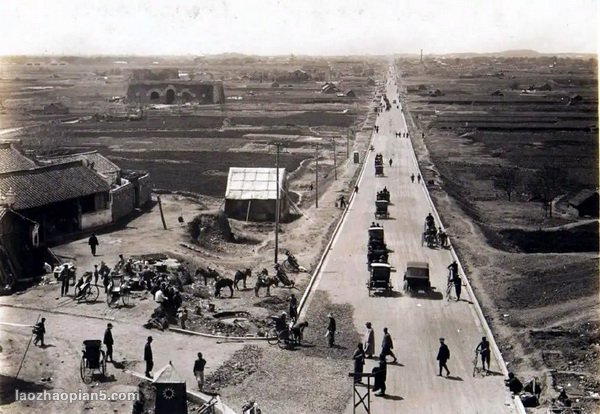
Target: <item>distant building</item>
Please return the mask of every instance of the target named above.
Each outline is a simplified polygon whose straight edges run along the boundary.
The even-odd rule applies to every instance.
[[[273,88],[279,88],[280,86],[280,85],[277,81],[273,81],[275,82],[272,82],[270,86]]]
[[[37,167],[34,161],[24,156],[18,149],[19,145],[18,143],[8,142],[0,142],[0,173],[5,173],[14,171],[27,170]]]
[[[43,111],[44,114],[53,115],[65,114],[69,114],[69,108],[68,108],[63,104],[59,102],[55,103],[51,103],[49,104],[44,106]]]
[[[356,98],[356,96],[355,92],[351,89],[349,90],[348,90],[344,92],[344,96],[352,98]]]
[[[581,103],[583,100],[582,96],[578,94],[575,94],[570,96],[567,105],[573,105],[579,103]]]
[[[208,82],[200,81],[191,81],[173,80],[171,81],[133,81],[129,84],[127,92],[127,98],[130,103],[159,104],[177,104],[191,102],[202,104],[216,104],[225,102],[225,96],[222,82],[218,81],[212,81]]]
[[[330,94],[339,92],[335,84],[328,82],[321,87],[321,93],[326,94]]]
[[[503,92],[499,91],[501,90],[497,90],[493,92],[489,95],[494,96],[504,96]]]
[[[367,86],[374,86],[376,85],[376,81],[372,78],[369,77],[367,80]]]
[[[274,221],[276,213],[277,185],[276,175],[278,171],[274,168],[246,168],[230,167],[225,196],[225,212],[228,217],[241,220],[260,221]],[[289,213],[289,203],[287,195],[287,174],[285,169],[279,168],[279,183],[280,219],[285,220]]]
[[[597,189],[595,190],[586,189],[581,191],[569,200],[569,206],[577,210],[579,217],[599,217],[599,211],[600,207],[599,200],[599,193]]]
[[[112,222],[115,222],[133,213],[136,208],[141,208],[148,204],[151,200],[151,189],[152,187],[149,174],[144,171],[130,171],[122,172],[120,167],[96,151],[80,153],[51,157],[45,157],[39,158],[40,163],[59,164],[76,161],[80,161],[87,167],[95,172],[110,185],[110,203]]]

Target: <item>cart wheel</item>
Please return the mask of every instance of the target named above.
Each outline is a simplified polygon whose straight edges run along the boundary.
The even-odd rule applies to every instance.
[[[275,345],[278,341],[278,336],[277,332],[275,328],[273,328],[269,330],[267,334],[267,342],[272,345]]]
[[[126,306],[129,304],[129,294],[128,292],[126,293],[122,293],[121,296],[123,305]]]
[[[92,371],[87,367],[88,363],[87,359],[84,357],[82,357],[80,365],[80,371],[81,377],[84,383],[90,383],[92,380]]]
[[[89,286],[88,290],[86,294],[86,301],[91,302],[96,302],[99,296],[99,288],[96,286]]]

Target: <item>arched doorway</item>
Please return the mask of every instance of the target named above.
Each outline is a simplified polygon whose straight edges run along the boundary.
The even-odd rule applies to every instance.
[[[165,103],[168,104],[173,104],[173,103],[175,100],[175,91],[172,89],[168,89],[166,92],[166,98]]]
[[[159,92],[155,91],[153,91],[150,95],[150,100],[158,100],[160,99],[160,95]]]
[[[181,97],[182,101],[185,102],[190,102],[193,100],[193,96],[189,92],[185,91],[186,92],[182,92]]]

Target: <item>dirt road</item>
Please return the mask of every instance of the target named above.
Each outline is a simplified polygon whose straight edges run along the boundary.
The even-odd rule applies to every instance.
[[[423,183],[411,182],[410,175],[417,172],[409,139],[396,137],[394,133],[406,131],[406,125],[400,109],[394,104],[391,110],[380,114],[378,122],[379,130],[374,139],[375,151],[370,153],[360,185],[360,192],[349,207],[349,212],[318,277],[316,289],[326,292],[334,303],[349,303],[355,308],[354,323],[357,330],[363,333],[365,321],[372,322],[376,336],[376,351],[380,349],[383,327],[388,327],[395,344],[394,351],[398,357],[398,364],[389,364],[387,376],[387,398],[372,397],[372,409],[376,412],[419,412],[423,413],[462,412],[508,413],[513,411],[510,397],[504,386],[501,370],[494,359],[491,368],[495,374],[483,377],[472,377],[474,349],[484,334],[469,297],[464,291],[460,302],[447,301],[445,297],[447,266],[453,259],[448,251],[430,249],[421,245],[424,218],[430,211]],[[366,285],[368,274],[366,262],[367,240],[367,228],[374,218],[376,192],[386,186],[391,193],[390,219],[378,220],[385,229],[385,239],[391,252],[393,294],[386,297],[369,297]],[[428,261],[431,269],[431,282],[435,289],[432,295],[412,297],[402,292],[403,276],[407,261]],[[440,337],[444,337],[452,355],[448,365],[451,372],[449,377],[437,377],[436,356]],[[374,177],[374,154],[383,153],[386,177]],[[387,93],[390,100],[397,99],[396,86],[388,82]],[[375,363],[371,359],[364,368],[369,373]],[[345,412],[353,412],[351,403]],[[392,158],[392,167],[387,161]]]

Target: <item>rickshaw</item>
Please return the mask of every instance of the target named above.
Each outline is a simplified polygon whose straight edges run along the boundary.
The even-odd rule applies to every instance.
[[[384,176],[384,168],[383,164],[376,164],[375,167],[375,175],[378,176]]]
[[[426,262],[411,262],[407,262],[407,268],[404,277],[404,292],[415,293],[423,290],[427,295],[431,290],[431,285],[429,277],[429,264]]]
[[[392,290],[392,286],[390,281],[391,269],[391,265],[385,263],[376,262],[372,263],[370,268],[369,279],[367,283],[369,294],[369,296],[372,296],[372,292],[377,293],[390,293]]]
[[[80,374],[83,382],[88,383],[92,382],[94,374],[99,374],[105,377],[106,371],[106,357],[105,352],[101,349],[102,345],[102,340],[84,340],[81,360],[80,365]]]
[[[385,200],[376,200],[375,205],[376,209],[375,210],[375,217],[378,218],[389,218],[388,207],[389,202]]]
[[[127,306],[129,302],[129,297],[130,291],[129,286],[123,275],[115,275],[117,276],[112,276],[107,288],[107,303],[109,307],[117,304],[120,298],[123,304],[123,306]]]

